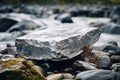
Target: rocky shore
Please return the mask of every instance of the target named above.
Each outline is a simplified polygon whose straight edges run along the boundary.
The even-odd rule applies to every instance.
[[[74,5],[62,6],[52,6],[30,5],[21,4],[19,5],[0,5],[0,80],[120,80],[120,5],[113,6],[107,5],[80,5],[72,6]]]

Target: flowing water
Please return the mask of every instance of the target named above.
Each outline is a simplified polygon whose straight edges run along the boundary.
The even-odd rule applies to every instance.
[[[100,46],[110,41],[116,41],[117,42],[119,47],[120,47],[120,35],[111,34],[103,33],[102,33],[99,40],[98,39],[98,43],[97,41],[93,46]]]

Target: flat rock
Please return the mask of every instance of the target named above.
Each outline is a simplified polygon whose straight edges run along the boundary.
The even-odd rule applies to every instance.
[[[26,58],[29,59],[35,59],[39,60],[44,59],[62,60],[69,59],[74,57],[80,54],[81,52],[81,48],[88,45],[92,45],[94,43],[99,39],[100,33],[99,29],[91,27],[87,27],[79,25],[73,24],[66,24],[62,25],[51,27],[48,28],[40,31],[37,31],[16,39],[16,45],[19,52],[21,52],[21,55]]]

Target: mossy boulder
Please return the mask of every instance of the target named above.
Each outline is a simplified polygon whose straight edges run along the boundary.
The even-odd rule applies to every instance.
[[[9,60],[1,62],[0,63],[0,80],[46,80],[46,79],[43,75],[42,73],[37,70],[32,62],[21,58],[18,58]]]

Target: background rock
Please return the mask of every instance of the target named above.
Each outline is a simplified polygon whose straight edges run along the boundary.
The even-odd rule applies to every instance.
[[[19,22],[13,19],[7,18],[1,18],[0,21],[0,32],[5,32],[6,31],[11,27],[17,23]]]
[[[112,68],[112,71],[119,72],[120,72],[120,63],[117,63],[113,64],[111,68]]]
[[[70,14],[66,13],[64,14],[62,14],[57,17],[56,18],[56,19],[61,21],[63,23],[73,23],[72,19],[71,18]]]

